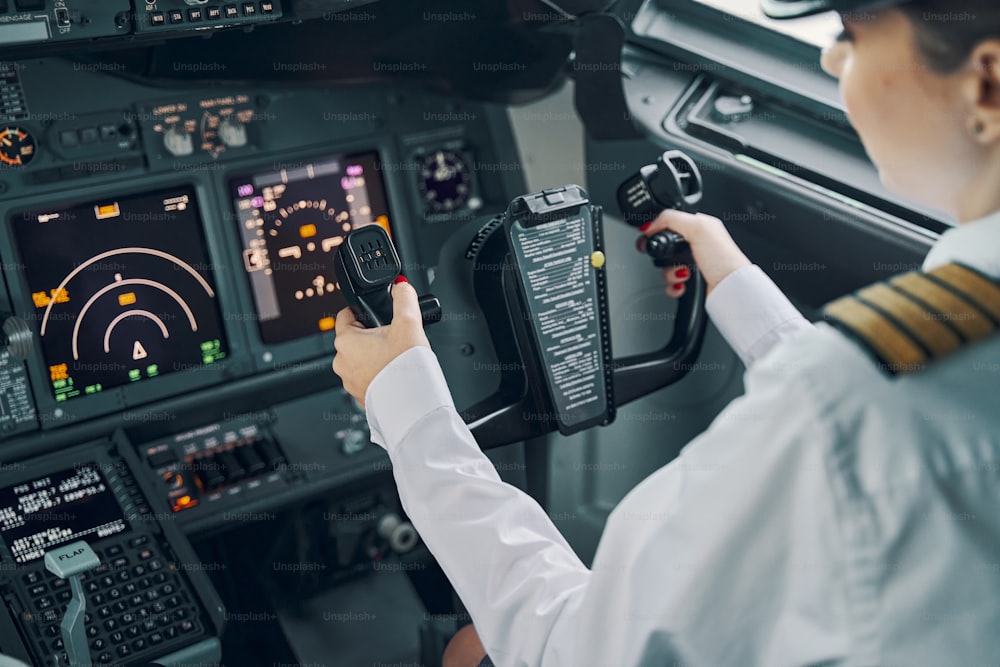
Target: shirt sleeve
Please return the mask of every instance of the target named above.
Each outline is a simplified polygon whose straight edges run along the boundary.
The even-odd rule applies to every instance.
[[[726,276],[715,288],[706,300],[706,310],[723,336],[748,368],[758,359],[764,356],[779,342],[813,328],[812,324],[800,313],[767,275],[757,265],[749,265],[741,268]]]
[[[390,457],[401,503],[429,550],[433,554],[468,609],[497,667],[512,665],[539,665],[555,623],[568,612],[567,604],[579,600],[591,575],[537,502],[519,489],[503,482],[456,411],[439,364],[429,348],[412,348],[392,361],[374,380],[366,393],[366,408],[374,442],[385,447]]]
[[[366,404],[374,439],[388,449],[403,506],[465,604],[496,667],[544,667],[759,664],[803,664],[833,662],[846,652],[842,566],[835,555],[842,553],[831,530],[835,512],[821,456],[833,430],[806,382],[790,385],[787,375],[796,362],[776,364],[772,356],[748,374],[748,393],[724,411],[707,432],[688,445],[679,458],[645,480],[624,499],[610,516],[590,571],[580,561],[535,500],[501,480],[454,409],[442,374],[429,348],[408,351],[383,370],[369,388]]]

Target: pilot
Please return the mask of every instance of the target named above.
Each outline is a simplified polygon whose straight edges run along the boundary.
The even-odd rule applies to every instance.
[[[445,655],[446,666],[632,667],[642,665],[995,665],[1000,651],[1000,260],[1000,10],[995,0],[763,0],[765,13],[782,19],[827,10],[841,11],[845,32],[822,54],[823,69],[839,78],[845,107],[884,183],[892,190],[952,215],[959,224],[942,235],[918,270],[830,303],[823,322],[811,325],[733,243],[721,222],[711,216],[665,212],[644,229],[647,234],[670,228],[687,237],[709,288],[709,314],[746,365],[745,391],[672,461],[635,487],[610,514],[591,568],[585,567],[534,499],[502,481],[461,420],[423,331],[415,291],[405,282],[393,287],[395,316],[390,327],[362,330],[347,309],[338,314],[334,370],[366,410],[374,441],[388,450],[403,506],[475,621],[455,635]],[[681,269],[667,270],[668,293],[679,295],[687,277]]]

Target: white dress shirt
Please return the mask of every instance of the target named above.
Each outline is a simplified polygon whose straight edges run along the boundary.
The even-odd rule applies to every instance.
[[[890,379],[861,349],[830,326],[807,323],[759,268],[747,267],[725,278],[707,304],[716,325],[748,366],[745,395],[732,402],[679,456],[635,487],[610,514],[591,568],[585,567],[536,501],[500,478],[459,417],[435,356],[428,348],[415,348],[398,357],[374,379],[365,398],[373,440],[388,449],[403,506],[467,607],[496,667],[616,667],[692,665],[996,665],[1000,654],[1000,336],[973,345],[919,373]],[[958,260],[1000,279],[1000,216],[949,229],[926,258],[925,269]]]

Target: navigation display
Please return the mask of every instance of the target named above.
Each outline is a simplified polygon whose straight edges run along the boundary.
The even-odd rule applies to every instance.
[[[0,489],[0,535],[17,563],[23,564],[43,557],[45,552],[60,545],[83,539],[92,544],[108,536],[126,532],[129,528],[117,501],[95,463],[87,463],[24,483]]]
[[[349,230],[369,224],[379,224],[391,233],[384,185],[378,170],[378,155],[372,152],[288,165],[284,168],[247,175],[231,182],[231,193],[243,244],[243,258],[255,304],[261,340],[267,344],[281,343],[334,329],[336,313],[347,305],[338,288],[333,265],[333,254]]]
[[[187,187],[102,200],[17,214],[10,223],[24,265],[23,270],[32,298],[41,347],[56,402],[91,394],[180,370],[200,368],[223,359],[228,352],[193,188]]]

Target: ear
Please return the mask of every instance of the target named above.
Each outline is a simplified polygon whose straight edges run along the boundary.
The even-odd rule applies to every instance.
[[[970,57],[971,70],[966,88],[967,100],[970,104],[970,117],[968,121],[971,135],[981,144],[990,144],[1000,141],[1000,39],[990,39],[979,44],[973,51]]]

